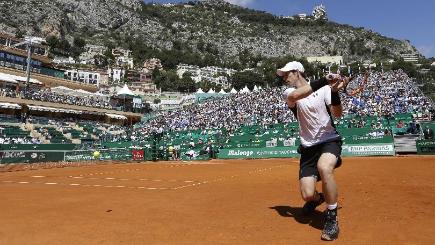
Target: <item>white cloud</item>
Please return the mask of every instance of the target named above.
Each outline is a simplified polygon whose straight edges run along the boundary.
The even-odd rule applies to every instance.
[[[224,0],[232,4],[241,6],[246,7],[255,1],[253,0]]]

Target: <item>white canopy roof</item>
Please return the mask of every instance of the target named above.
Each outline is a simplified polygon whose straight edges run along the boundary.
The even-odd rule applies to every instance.
[[[58,112],[67,113],[80,114],[83,112],[81,111],[69,109],[56,108],[40,106],[28,105],[30,106],[28,106],[30,110],[41,111],[45,111]]]
[[[258,88],[255,84],[253,90],[254,91],[258,91]]]
[[[128,118],[122,115],[114,114],[106,113],[107,116],[111,118],[125,120]]]
[[[80,89],[76,90],[62,86],[58,86],[58,87],[51,88],[51,90],[52,92],[61,94],[77,96],[84,97],[92,96],[93,97],[97,96],[98,97],[102,97],[106,98],[109,96],[96,92],[98,93],[93,93]]]
[[[128,88],[127,84],[124,84],[123,88],[117,92],[117,95],[127,95],[134,96],[135,94]]]
[[[15,83],[22,82],[26,82],[27,80],[27,78],[25,77],[8,74],[4,73],[0,73],[0,80],[3,81]],[[30,78],[29,82],[32,83],[42,85],[43,83],[36,79],[32,78]]]
[[[237,93],[237,89],[236,91],[235,88],[232,88],[230,92],[230,93],[235,94]]]
[[[240,92],[241,93],[250,93],[250,91],[247,87],[246,85]]]
[[[21,106],[17,104],[4,102],[0,102],[0,108],[13,109],[21,109]]]
[[[200,88],[196,91],[197,94],[201,94],[205,92]]]
[[[227,94],[224,90],[223,88],[222,88],[219,93],[220,94]]]
[[[54,87],[50,89],[52,92],[59,93],[69,93],[74,90],[72,89],[67,87],[61,86],[56,86],[58,87]]]
[[[212,94],[216,93],[215,92],[212,87],[207,93]]]

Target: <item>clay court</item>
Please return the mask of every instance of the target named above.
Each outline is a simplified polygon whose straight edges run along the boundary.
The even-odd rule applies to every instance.
[[[266,160],[215,160],[207,162],[182,162],[111,164],[16,171],[7,171],[0,173],[0,244],[207,244],[308,244],[325,243],[320,240],[323,206],[312,216],[302,217],[300,209],[303,203],[298,192],[298,159],[270,159]],[[345,158],[343,166],[335,172],[339,187],[339,216],[341,232],[336,244],[435,244],[435,157],[389,157]]]

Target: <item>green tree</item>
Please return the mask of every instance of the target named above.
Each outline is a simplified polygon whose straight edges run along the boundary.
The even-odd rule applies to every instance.
[[[404,71],[411,77],[416,77],[417,73],[417,70],[414,64],[410,62],[406,62],[401,58],[392,63],[391,69],[394,70],[402,69]]]
[[[177,91],[178,90],[180,92],[194,92],[195,90],[195,81],[191,78],[191,74],[189,72],[185,72],[187,73],[184,73],[182,78],[179,82]]]
[[[237,72],[231,77],[231,83],[234,88],[238,90],[239,90],[246,86],[251,90],[253,89],[255,85],[264,87],[263,86],[265,85],[263,81],[262,75],[253,71],[247,70],[249,71]]]
[[[108,60],[106,56],[102,55],[96,55],[92,58],[94,58],[94,65],[98,67],[99,68],[104,68],[108,66]]]

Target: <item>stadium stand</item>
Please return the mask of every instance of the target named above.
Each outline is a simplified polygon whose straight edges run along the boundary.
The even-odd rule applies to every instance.
[[[169,159],[171,155],[168,149],[173,148],[179,153],[179,157],[184,160],[216,158],[218,152],[229,149],[256,149],[260,151],[267,149],[280,149],[284,148],[295,149],[299,143],[298,134],[298,124],[291,111],[287,109],[281,95],[284,88],[275,87],[244,93],[230,94],[216,98],[210,98],[183,108],[169,111],[157,111],[145,116],[145,120],[132,126],[125,126],[67,117],[53,118],[30,116],[25,118],[25,127],[21,126],[23,122],[21,117],[2,115],[0,124],[22,128],[18,135],[12,136],[12,141],[29,142],[75,144],[75,148],[81,150],[64,159],[86,160],[92,150],[97,148],[103,151],[103,159],[125,158],[132,157],[131,149],[142,149],[147,160]],[[422,127],[428,123],[433,129],[433,102],[422,94],[418,88],[404,71],[372,72],[363,93],[357,96],[341,95],[346,116],[334,122],[342,137],[345,146],[382,146],[389,149],[389,154],[394,153],[393,142],[397,152],[416,152],[416,141],[422,137]],[[2,96],[17,97],[16,91],[2,90]],[[44,91],[30,91],[29,96],[41,98]],[[72,100],[55,98],[51,101],[68,104]],[[11,143],[10,130],[8,129],[8,135],[3,137]],[[96,101],[86,102],[79,102],[90,105]],[[357,79],[363,79],[361,74]],[[49,92],[48,97],[54,96]]]

